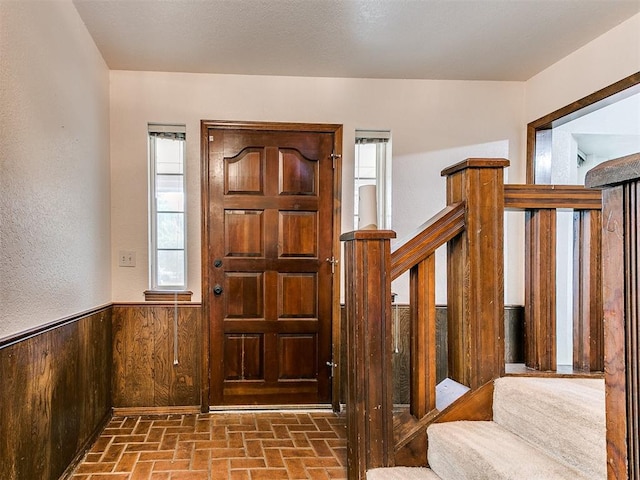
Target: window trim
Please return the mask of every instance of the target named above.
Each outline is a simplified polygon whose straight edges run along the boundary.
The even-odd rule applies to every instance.
[[[359,144],[377,144],[376,153],[376,175],[375,179],[376,189],[377,211],[377,223],[379,229],[392,229],[392,143],[390,130],[375,130],[355,129],[355,147],[357,151]],[[355,213],[357,206],[357,193],[356,181],[362,177],[358,177],[358,171],[357,158],[354,159],[354,229],[358,229],[358,217]]]
[[[178,124],[160,124],[148,123],[148,148],[149,168],[148,189],[149,218],[148,222],[149,274],[149,289],[144,292],[145,300],[174,300],[178,293],[182,301],[186,300],[185,294],[190,298],[192,293],[187,290],[188,278],[187,214],[186,149],[186,126]],[[182,211],[184,228],[183,235],[183,249],[177,249],[183,251],[183,267],[184,285],[158,285],[158,275],[157,268],[158,264],[157,231],[157,222],[158,214],[156,189],[157,175],[157,162],[155,148],[155,137],[161,133],[183,135],[182,142],[182,172],[174,175],[182,177],[183,204]]]

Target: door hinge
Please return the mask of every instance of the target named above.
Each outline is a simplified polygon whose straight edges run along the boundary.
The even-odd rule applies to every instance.
[[[335,274],[335,268],[336,266],[339,262],[340,261],[333,256],[331,258],[327,258],[326,261],[327,262],[331,264],[331,273],[334,274]]]
[[[332,361],[327,361],[326,364],[326,366],[330,368],[330,377],[333,377],[334,375],[334,370],[338,365]]]
[[[214,137],[213,135],[209,135],[209,142],[213,142],[214,141]]]
[[[341,159],[341,155],[334,152],[330,155],[330,157],[332,160],[332,168],[335,169],[336,167],[336,161],[337,159]]]

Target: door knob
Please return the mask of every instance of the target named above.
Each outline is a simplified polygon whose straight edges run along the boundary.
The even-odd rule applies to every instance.
[[[222,294],[223,293],[223,289],[221,285],[217,284],[213,287],[213,293],[217,296]]]

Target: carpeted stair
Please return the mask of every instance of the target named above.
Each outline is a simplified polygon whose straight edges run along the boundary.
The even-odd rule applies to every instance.
[[[547,480],[606,480],[606,451],[604,381],[599,379],[583,379],[520,377],[504,377],[495,382],[493,409],[494,422],[467,421],[435,424],[428,428],[428,458],[430,469],[400,467],[369,470],[366,475],[368,480]]]

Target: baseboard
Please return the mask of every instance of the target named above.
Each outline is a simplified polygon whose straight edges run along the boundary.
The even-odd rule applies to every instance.
[[[112,417],[112,411],[107,411],[107,412],[89,437],[85,441],[61,476],[59,480],[65,480],[69,479],[76,468],[84,458],[86,454],[97,440],[109,422]]]
[[[160,406],[158,407],[113,407],[113,416],[117,416],[121,417],[128,416],[155,415],[188,414],[196,414],[201,412],[201,406]]]

